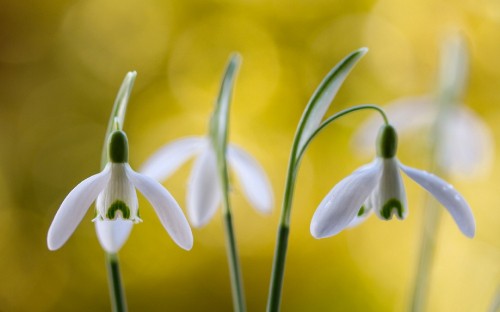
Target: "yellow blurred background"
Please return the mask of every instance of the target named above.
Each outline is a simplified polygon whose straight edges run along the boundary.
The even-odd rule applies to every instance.
[[[239,245],[249,311],[264,311],[288,156],[295,127],[312,92],[332,66],[352,50],[365,46],[371,49],[348,78],[332,106],[331,113],[358,103],[384,104],[400,97],[431,93],[436,89],[440,44],[449,32],[459,31],[465,36],[470,48],[470,79],[465,101],[490,126],[496,141],[500,133],[500,2],[493,0],[351,0],[241,1],[219,0],[134,0],[26,1],[0,0],[0,200],[0,311],[106,311],[110,309],[103,252],[97,240],[90,211],[65,246],[54,253],[46,248],[46,232],[62,200],[77,183],[98,171],[106,125],[116,93],[127,70],[138,71],[124,127],[129,137],[131,167],[136,168],[160,146],[179,137],[205,134],[223,70],[230,52],[239,51],[243,58],[231,109],[230,140],[253,154],[268,172],[275,192],[275,209],[271,216],[259,215],[245,200],[236,181],[233,191],[234,222]],[[302,163],[296,190],[283,298],[283,311],[405,311],[410,294],[420,237],[424,191],[414,183],[406,183],[410,213],[407,220],[386,222],[373,217],[360,226],[328,239],[314,240],[309,232],[309,223],[316,207],[333,185],[369,159],[359,157],[348,147],[353,132],[370,113],[362,113],[338,123],[321,135],[311,146]],[[231,298],[221,218],[194,232],[195,245],[189,253],[174,245],[144,197],[139,196],[143,223],[137,225],[120,254],[122,270],[130,311],[232,311]],[[476,216],[477,234],[472,241],[461,234],[448,213],[443,213],[429,299],[429,311],[486,311],[500,282],[500,236],[499,151],[490,174],[480,180],[452,181],[468,200]],[[184,208],[187,181],[191,167],[186,165],[164,184]],[[428,163],[413,142],[402,140],[399,156],[404,163],[422,168]]]

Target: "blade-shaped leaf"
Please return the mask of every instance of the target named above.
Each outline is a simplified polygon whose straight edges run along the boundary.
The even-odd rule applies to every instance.
[[[121,130],[123,126],[124,121],[128,102],[137,74],[135,71],[132,71],[127,73],[117,94],[109,121],[105,137],[101,160],[101,168],[103,168],[107,162],[107,152],[108,144],[107,140],[109,135],[113,130],[116,119]]]
[[[241,57],[237,54],[233,54],[226,68],[221,85],[214,112],[212,116],[210,127],[210,133],[219,162],[220,161],[226,162],[225,159],[227,145],[228,127],[229,113],[230,103],[236,77],[236,73],[240,63],[241,63]],[[222,160],[218,158],[222,156]]]
[[[348,74],[357,62],[368,50],[367,48],[362,48],[353,52],[347,56],[332,69],[323,80],[314,93],[304,111],[298,127],[295,140],[299,140],[296,152],[296,157],[304,147],[310,136],[310,135],[314,133],[320,124],[332,101]]]

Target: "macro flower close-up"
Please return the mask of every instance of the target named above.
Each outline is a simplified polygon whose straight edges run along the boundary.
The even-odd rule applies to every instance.
[[[108,151],[109,161],[101,172],[86,179],[79,184],[70,192],[61,205],[49,229],[47,243],[50,250],[59,249],[70,237],[87,212],[92,202],[96,201],[96,216],[94,220],[98,239],[104,250],[113,254],[119,251],[128,238],[134,223],[143,222],[140,218],[136,188],[146,197],[153,207],[161,222],[176,244],[187,250],[191,249],[193,244],[193,237],[188,223],[176,201],[164,187],[154,180],[131,169],[128,163],[128,144],[126,134],[121,131],[115,131],[110,134],[108,142]]]
[[[399,170],[402,170],[405,174],[430,193],[447,209],[464,235],[468,237],[473,237],[475,233],[475,221],[471,209],[463,197],[448,183],[436,176],[425,171],[415,169],[401,164],[396,157],[397,143],[397,135],[395,129],[389,125],[383,125],[379,132],[377,142],[377,157],[373,162],[360,168],[336,185],[322,201],[314,214],[310,228],[312,235],[318,239],[335,235],[347,227],[356,225],[366,218],[371,212],[375,212],[381,220],[390,220],[394,215],[399,219],[405,219],[408,213],[405,190]]]
[[[201,137],[187,137],[170,143],[162,147],[147,160],[141,168],[140,172],[159,181],[164,181],[185,162],[193,156],[197,156],[189,181],[187,195],[187,203],[188,215],[194,227],[201,227],[210,221],[221,201],[221,193],[217,175],[216,155],[210,139]],[[244,193],[249,202],[259,211],[263,213],[270,213],[273,205],[273,197],[270,183],[264,171],[257,161],[249,154],[240,148],[229,143],[227,150],[227,162],[239,179]]]
[[[0,6],[0,216],[0,266],[4,268],[0,284],[0,312],[112,311],[323,312],[334,311],[407,312],[500,312],[500,202],[499,186],[500,158],[500,0],[253,1],[111,0],[31,1],[4,0]]]

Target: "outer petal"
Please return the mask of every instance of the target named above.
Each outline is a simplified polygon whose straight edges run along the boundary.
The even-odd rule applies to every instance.
[[[115,220],[96,220],[95,224],[97,236],[101,245],[106,252],[110,253],[117,253],[122,247],[127,240],[129,236],[133,226],[133,222],[129,220],[124,220],[119,218]]]
[[[162,147],[148,159],[146,161],[142,166],[140,170],[141,173],[149,176],[159,181],[163,181],[166,179],[189,158],[203,149],[208,144],[208,140],[206,138],[194,137],[188,137],[174,141]]]
[[[193,236],[189,225],[180,207],[172,196],[160,183],[149,177],[135,172],[127,165],[127,175],[136,188],[143,194],[153,207],[159,218],[162,224],[174,241],[176,243],[183,249],[190,250],[193,244]]]
[[[200,227],[206,224],[214,214],[221,200],[220,185],[217,175],[216,161],[215,154],[211,149],[206,149],[196,161],[191,175],[188,187],[187,202],[188,214],[192,224],[196,227]]]
[[[408,176],[433,195],[449,212],[464,235],[469,237],[473,237],[475,233],[475,221],[471,209],[465,200],[453,187],[453,186],[436,176],[427,172],[411,168],[400,164],[401,168]]]
[[[110,178],[110,164],[108,164],[103,171],[86,179],[77,185],[68,195],[64,200],[56,214],[48,232],[47,242],[49,250],[55,250],[60,248],[68,239],[81,221],[91,204],[97,197],[100,192],[104,189]]]
[[[322,201],[316,211],[313,217],[310,228],[311,234],[316,238],[322,238],[334,235],[338,233],[348,226],[357,214],[365,201],[372,192],[377,184],[381,174],[381,160],[377,159],[368,165],[362,167],[336,185]]]
[[[237,175],[243,188],[244,193],[250,202],[259,210],[265,213],[270,213],[273,205],[273,195],[270,183],[264,171],[257,161],[247,153],[241,149],[235,146],[229,146],[227,158],[231,166]]]

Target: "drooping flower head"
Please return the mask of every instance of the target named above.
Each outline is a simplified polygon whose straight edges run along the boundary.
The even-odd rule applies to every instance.
[[[223,194],[229,193],[228,167],[232,168],[243,187],[243,192],[250,203],[260,212],[269,213],[273,205],[273,196],[271,186],[265,172],[256,160],[249,154],[240,148],[228,143],[229,115],[232,91],[240,58],[238,54],[232,54],[222,80],[220,89],[209,124],[208,135],[203,137],[189,137],[177,140],[162,147],[148,159],[144,163],[140,171],[144,174],[152,177],[158,181],[164,181],[185,162],[191,157],[196,156],[195,163],[189,180],[186,200],[188,215],[192,225],[196,227],[202,227],[209,222],[222,202]],[[225,206],[225,210],[228,206],[227,200]]]
[[[96,200],[96,216],[94,221],[98,238],[103,248],[110,253],[117,253],[126,241],[135,223],[142,222],[140,218],[136,188],[146,197],[155,210],[162,224],[175,242],[184,249],[191,250],[193,239],[190,227],[175,199],[156,181],[132,170],[128,163],[128,141],[125,133],[120,130],[114,130],[108,137],[108,162],[104,167],[103,171],[86,179],[79,184],[70,192],[61,205],[49,229],[47,241],[50,250],[59,249],[69,238],[83,218],[92,203]]]
[[[390,220],[394,216],[401,220],[406,218],[408,212],[404,187],[399,169],[433,195],[449,212],[464,235],[473,238],[475,231],[475,221],[470,208],[464,198],[448,183],[436,176],[427,172],[408,167],[400,163],[396,157],[397,145],[397,135],[395,129],[389,125],[385,125],[380,128],[377,140],[377,157],[373,162],[360,168],[336,185],[322,201],[314,214],[311,224],[311,232],[314,237],[321,238],[337,234],[345,228],[356,225],[363,221],[370,213],[375,212],[378,217],[384,220]]]

